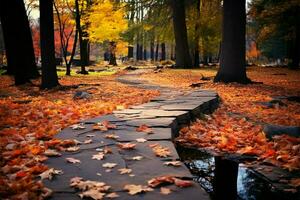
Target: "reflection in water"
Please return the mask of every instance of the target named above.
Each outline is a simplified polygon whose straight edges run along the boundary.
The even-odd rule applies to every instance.
[[[177,150],[181,158],[190,170],[192,174],[196,176],[196,180],[206,191],[210,193],[213,200],[266,200],[270,199],[275,200],[295,200],[293,197],[275,190],[269,182],[253,171],[242,164],[229,160],[219,156],[215,157],[205,152],[202,152],[198,150],[178,147]]]

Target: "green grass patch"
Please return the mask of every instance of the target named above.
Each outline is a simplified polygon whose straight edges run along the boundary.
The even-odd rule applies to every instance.
[[[78,74],[73,70],[71,70],[71,76],[77,76],[75,77],[86,76],[107,76],[114,75],[117,71],[112,69],[111,70],[107,70],[99,72],[89,72],[89,74],[88,75]],[[59,71],[57,72],[58,76],[65,76],[66,72],[67,71]]]

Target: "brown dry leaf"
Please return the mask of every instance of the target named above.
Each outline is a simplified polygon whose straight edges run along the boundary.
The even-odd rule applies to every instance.
[[[129,184],[124,186],[124,190],[129,191],[127,192],[131,195],[134,195],[139,193],[153,191],[153,189],[146,186],[140,185]]]
[[[105,155],[104,153],[100,152],[99,153],[92,156],[92,159],[99,160],[103,160]]]
[[[148,134],[152,134],[153,132],[152,128],[145,124],[140,125],[138,128],[136,128],[137,133],[138,132],[144,132]]]
[[[171,156],[171,154],[170,150],[166,147],[162,147],[162,146],[158,144],[154,145],[156,146],[152,145],[153,146],[152,149],[155,155],[159,157],[167,157]]]
[[[175,185],[179,187],[189,187],[193,185],[193,183],[191,181],[183,180],[177,178],[173,178]]]
[[[141,156],[134,156],[136,157],[132,157],[132,161],[133,160],[139,161],[144,158]]]
[[[108,163],[110,162],[102,164],[102,168],[103,167],[111,169],[115,167],[116,166],[118,165],[115,163]]]
[[[115,140],[119,138],[120,137],[114,134],[107,134],[106,133],[105,138],[110,139],[114,139]]]
[[[160,193],[164,195],[167,195],[171,193],[173,191],[170,189],[165,187],[161,187],[160,189]]]
[[[153,178],[152,179],[148,181],[148,186],[153,187],[157,187],[163,184],[173,184],[174,182],[174,177],[172,176],[161,176]]]
[[[121,168],[117,170],[119,171],[121,175],[126,174],[128,174],[132,172],[132,169],[126,168]]]
[[[96,200],[102,200],[105,195],[105,193],[100,192],[96,189],[92,189],[85,191],[79,194],[80,198],[83,199],[84,197],[88,197],[93,199]]]
[[[103,124],[99,123],[97,123],[92,126],[93,130],[106,131],[108,130],[107,127],[106,128]]]
[[[78,146],[72,146],[74,147],[69,147],[65,149],[67,152],[75,152],[79,150],[81,148]]]
[[[292,185],[294,187],[300,187],[300,178],[295,178],[290,180],[290,185]]]
[[[110,148],[107,146],[105,146],[103,150],[104,153],[107,154],[112,154],[113,153],[111,148]]]
[[[88,139],[83,142],[84,144],[88,144],[92,143],[93,140],[92,139]]]
[[[41,180],[46,179],[52,180],[53,175],[58,175],[63,174],[63,171],[61,170],[57,170],[53,168],[51,168],[47,170],[39,175],[41,178]]]
[[[67,160],[66,161],[70,163],[76,164],[77,163],[81,163],[81,161],[77,159],[69,157],[65,159]]]
[[[164,165],[170,166],[174,166],[177,167],[181,166],[181,162],[179,161],[168,161],[163,163],[165,164]]]
[[[136,141],[140,143],[143,143],[147,141],[145,138],[137,138]]]
[[[81,130],[87,128],[81,123],[80,124],[76,124],[69,126],[74,130]]]
[[[113,192],[114,193],[110,193],[105,196],[105,197],[110,198],[110,199],[119,197],[119,195],[117,193]]]
[[[125,150],[131,150],[135,148],[136,144],[132,143],[118,143],[118,147]]]
[[[51,149],[47,149],[44,153],[44,155],[51,157],[52,156],[61,156],[61,155],[58,151]]]

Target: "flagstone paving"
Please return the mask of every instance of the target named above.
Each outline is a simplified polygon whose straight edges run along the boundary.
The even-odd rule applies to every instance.
[[[206,90],[182,91],[175,91],[169,88],[162,87],[155,85],[150,85],[141,81],[136,81],[137,71],[127,75],[119,76],[118,81],[136,87],[140,87],[148,89],[156,89],[160,91],[161,95],[147,103],[122,110],[117,110],[112,114],[82,121],[82,124],[85,128],[81,130],[74,130],[70,127],[61,131],[56,137],[62,139],[75,139],[81,142],[91,139],[92,142],[86,144],[82,143],[79,150],[75,152],[62,152],[62,155],[58,157],[50,157],[46,163],[49,167],[62,170],[64,174],[55,176],[52,180],[44,180],[45,185],[54,191],[50,199],[80,199],[79,195],[80,191],[76,190],[70,186],[70,179],[74,177],[81,177],[85,180],[104,182],[111,187],[110,192],[115,192],[120,196],[116,199],[147,199],[151,200],[156,199],[168,199],[172,200],[189,198],[190,200],[197,199],[201,200],[209,199],[209,195],[195,182],[192,187],[182,188],[173,185],[165,186],[172,189],[171,194],[166,195],[160,194],[160,188],[154,188],[154,191],[134,195],[130,195],[123,189],[125,184],[147,185],[147,181],[153,178],[160,176],[171,175],[186,180],[192,180],[193,177],[183,163],[179,167],[163,165],[165,161],[171,161],[180,160],[173,143],[172,139],[177,136],[180,128],[203,114],[212,112],[218,106],[218,96],[216,92]],[[151,144],[158,144],[169,149],[171,155],[165,158],[157,157],[151,148]],[[117,127],[106,131],[94,130],[93,124],[104,121],[108,121]],[[106,154],[104,160],[96,160],[91,158],[105,147],[109,147],[113,153]],[[135,148],[131,150],[125,150],[118,147],[118,143],[125,143],[128,142],[136,144]],[[144,124],[152,128],[152,133],[138,132],[136,129]],[[116,163],[117,165],[109,171],[101,165],[105,163]],[[118,169],[127,168],[132,169],[132,173],[121,175]],[[74,158],[80,160],[80,163],[73,164],[66,161],[68,157]],[[112,139],[107,138],[106,134],[114,134],[116,137]],[[137,156],[141,156],[142,160],[132,160]],[[146,141],[142,142],[136,140],[143,137]]]

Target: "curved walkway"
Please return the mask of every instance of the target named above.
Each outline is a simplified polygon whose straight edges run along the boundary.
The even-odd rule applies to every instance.
[[[176,137],[180,128],[201,115],[203,113],[210,113],[218,106],[218,96],[214,91],[200,90],[196,90],[188,92],[176,91],[172,89],[155,85],[151,85],[141,81],[136,81],[136,77],[139,75],[140,71],[138,70],[116,78],[119,82],[146,89],[156,89],[160,91],[161,95],[147,103],[122,110],[116,111],[112,114],[82,121],[83,127],[77,131],[70,127],[65,129],[58,134],[56,138],[65,139],[75,139],[84,143],[79,145],[80,149],[74,152],[63,152],[61,156],[57,157],[50,157],[45,164],[56,169],[62,170],[63,174],[55,176],[52,180],[44,180],[45,185],[53,191],[53,193],[50,199],[80,199],[79,195],[81,191],[70,186],[70,179],[76,177],[80,177],[84,180],[103,182],[112,188],[105,195],[104,199],[108,199],[108,194],[114,192],[118,195],[118,199],[147,199],[151,200],[156,199],[163,199],[178,200],[187,198],[191,200],[198,199],[204,200],[209,199],[208,195],[197,183],[193,183],[192,187],[178,187],[173,184],[165,186],[173,191],[169,194],[162,194],[159,186],[152,191],[134,195],[127,194],[129,192],[123,189],[125,185],[131,184],[147,186],[147,182],[153,178],[167,175],[178,178],[182,180],[192,180],[193,178],[188,169],[180,161],[175,164],[181,166],[166,165],[168,161],[179,161],[180,159],[172,142],[172,138]],[[95,130],[94,124],[108,120],[113,125],[108,131]],[[126,143],[137,144],[133,149],[127,150],[120,147]],[[103,155],[106,147],[112,152],[104,155],[104,158],[92,159],[93,155]],[[66,159],[70,157],[81,161],[79,163],[68,163]],[[108,163],[118,164],[115,167],[111,168],[101,166]],[[132,171],[121,174],[119,169],[125,169],[132,169]],[[137,128],[145,124],[150,127],[141,128],[141,132],[137,131]],[[157,154],[162,153],[160,158]],[[101,195],[97,197],[101,200]]]

